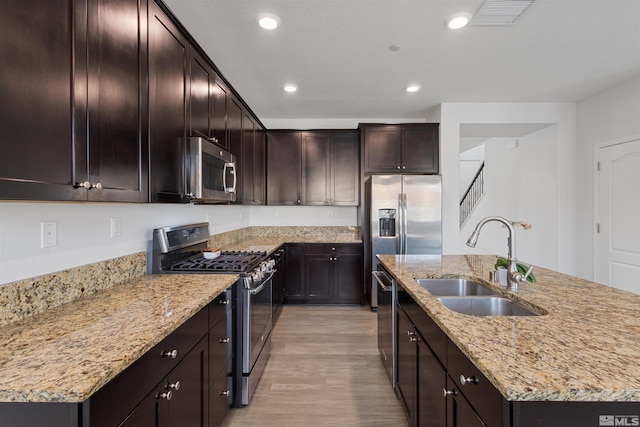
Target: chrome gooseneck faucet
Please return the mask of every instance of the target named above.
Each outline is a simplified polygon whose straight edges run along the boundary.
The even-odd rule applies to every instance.
[[[507,284],[508,288],[517,293],[519,283],[525,282],[533,267],[532,265],[525,275],[518,272],[517,265],[517,261],[515,253],[515,232],[511,221],[499,216],[490,216],[479,221],[466,243],[470,247],[475,247],[482,227],[488,222],[494,221],[502,223],[507,228],[509,233],[508,242],[508,261]]]

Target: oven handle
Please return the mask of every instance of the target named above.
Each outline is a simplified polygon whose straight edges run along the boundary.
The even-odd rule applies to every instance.
[[[380,278],[383,277],[386,279],[389,279],[389,277],[385,272],[381,271],[374,271],[373,270],[372,275],[379,284],[383,291],[388,292],[392,291],[392,286],[388,285],[385,281]]]
[[[254,296],[261,292],[265,287],[267,282],[271,281],[272,278],[274,274],[277,270],[275,269],[274,268],[268,278],[261,283],[258,287],[249,290],[250,295]]]

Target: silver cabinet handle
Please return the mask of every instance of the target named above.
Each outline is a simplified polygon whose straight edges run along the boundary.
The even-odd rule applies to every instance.
[[[76,188],[80,188],[89,189],[91,188],[91,184],[89,181],[85,181],[83,182],[79,182],[75,184]]]
[[[102,185],[99,181],[98,183],[91,185],[91,189],[93,189],[102,190],[103,186]]]
[[[165,392],[159,393],[156,395],[156,399],[162,399],[171,400],[173,394],[172,391],[169,391]]]
[[[230,391],[228,390],[223,390],[225,391],[220,391],[220,396],[228,396],[230,395]]]
[[[397,169],[400,169],[400,166],[398,164]]]
[[[163,350],[160,355],[162,357],[168,357],[174,359],[177,357],[178,353],[179,352],[175,349],[171,351],[165,351]]]
[[[176,391],[180,389],[180,383],[181,382],[177,381],[174,383],[168,383],[165,388],[168,390],[176,390]]]
[[[469,383],[478,384],[479,381],[475,376],[471,377],[465,377],[464,375],[460,375],[460,382],[463,386]]]
[[[229,343],[230,341],[230,339],[228,338],[221,338],[223,339],[219,339],[219,343],[223,344],[225,343]]]
[[[454,390],[447,390],[445,387],[442,391],[443,395],[445,398],[449,395],[457,396],[457,392],[454,388]]]
[[[419,340],[417,336],[416,332],[408,330],[407,333],[410,342],[418,342]]]
[[[220,300],[217,302],[221,305],[227,305],[229,304],[229,300]]]

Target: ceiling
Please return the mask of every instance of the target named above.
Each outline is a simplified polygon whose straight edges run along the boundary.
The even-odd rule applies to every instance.
[[[455,31],[446,28],[445,21],[452,14],[465,11],[474,14],[485,0],[164,0],[260,119],[315,118],[345,118],[424,119],[439,103],[574,102],[640,73],[640,0],[537,0],[513,26],[471,26]],[[257,26],[256,16],[264,11],[279,15],[281,26],[269,33]],[[294,83],[300,88],[293,94],[283,92],[284,83]],[[404,89],[410,84],[421,84],[420,92],[408,93]],[[400,47],[397,51],[389,50],[390,45]]]

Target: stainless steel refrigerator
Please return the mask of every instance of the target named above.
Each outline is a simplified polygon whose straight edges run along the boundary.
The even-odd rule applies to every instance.
[[[372,270],[377,268],[376,254],[442,254],[442,244],[441,175],[372,175],[366,183],[366,202],[369,242],[367,250],[370,261],[369,278]],[[372,309],[377,309],[377,284],[373,281],[370,288]]]

